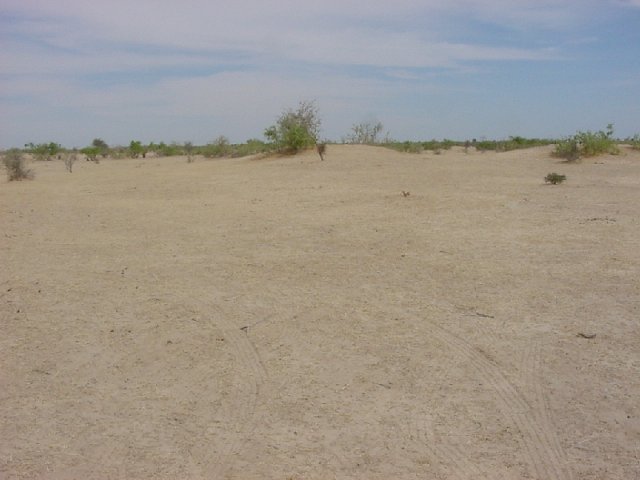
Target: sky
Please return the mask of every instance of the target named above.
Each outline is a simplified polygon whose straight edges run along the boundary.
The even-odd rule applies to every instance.
[[[321,138],[340,142],[356,123],[381,121],[390,137],[397,140],[464,139],[500,139],[515,135],[554,139],[585,130],[600,131],[613,122],[616,137],[624,138],[640,132],[640,0],[134,0],[0,0],[0,148],[21,147],[28,143],[58,142],[66,147],[84,147],[99,137],[111,145],[128,145],[131,140],[206,144],[223,134],[236,144],[251,138],[264,139],[263,133],[285,109],[296,107],[300,101],[315,101],[322,123]]]

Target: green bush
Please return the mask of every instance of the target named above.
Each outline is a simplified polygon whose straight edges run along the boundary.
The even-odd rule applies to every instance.
[[[558,143],[553,153],[557,157],[564,158],[569,161],[573,161],[577,160],[581,157],[589,157],[607,153],[615,155],[619,153],[619,149],[613,136],[613,124],[608,124],[606,131],[590,132],[592,131],[578,132],[574,135]]]
[[[146,155],[148,148],[142,145],[143,144],[139,141],[131,141],[130,143],[129,150],[130,156],[133,158],[137,158],[141,155],[145,159]]]
[[[32,170],[26,168],[22,152],[17,149],[11,149],[4,154],[3,159],[3,163],[6,169],[9,181],[18,181],[26,179],[34,179],[34,174]]]
[[[231,154],[232,148],[230,144],[229,140],[225,135],[220,135],[212,142],[203,147],[202,150],[203,155],[207,158],[218,158],[227,156]]]
[[[234,145],[233,144],[232,149],[231,156],[236,157],[242,157],[261,153],[265,153],[271,150],[271,146],[262,141],[258,139],[249,139],[246,143]]]
[[[28,151],[34,155],[36,160],[45,160],[50,161],[54,157],[61,151],[62,147],[54,142],[37,144],[32,143],[26,144],[25,147]]]
[[[97,148],[99,152],[100,155],[104,158],[108,157],[109,151],[109,147],[107,143],[103,140],[99,138],[97,138],[92,141],[92,146]]]
[[[629,144],[630,144],[633,149],[640,150],[640,134],[637,134],[632,137],[628,139]]]
[[[98,155],[100,154],[100,148],[95,146],[90,146],[92,147],[86,147],[80,150],[80,152],[86,156],[86,160],[88,161],[92,161],[96,163],[99,163]]]
[[[281,153],[293,154],[308,148],[312,147],[317,143],[321,122],[317,108],[313,102],[306,101],[302,101],[296,110],[289,109],[283,112],[274,125],[267,128],[264,133],[265,137],[269,140],[274,148]]]
[[[384,147],[403,152],[410,153],[420,153],[425,150],[429,150],[439,154],[443,150],[449,150],[452,146],[457,145],[457,142],[445,139],[441,141],[434,140],[421,142],[408,141],[402,142],[387,142],[383,144]]]
[[[559,184],[565,181],[566,179],[566,175],[558,174],[554,172],[555,173],[549,173],[545,178],[544,177],[545,183],[549,183],[554,185]]]
[[[512,136],[505,140],[485,140],[469,144],[469,146],[475,146],[478,151],[490,151],[503,152],[540,146],[551,145],[554,141],[547,139],[531,138],[527,138],[519,136]]]

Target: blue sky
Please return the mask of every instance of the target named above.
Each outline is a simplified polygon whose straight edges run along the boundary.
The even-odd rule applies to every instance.
[[[68,147],[85,146],[98,136],[111,145],[128,144],[130,140],[207,143],[222,134],[237,142],[260,137],[285,108],[295,107],[300,100],[315,100],[322,118],[322,137],[336,141],[348,134],[353,124],[373,120],[381,121],[392,138],[397,140],[443,138],[561,137],[582,130],[599,130],[613,122],[619,138],[640,133],[640,0],[313,0],[238,0],[232,1],[200,0],[0,0],[0,148],[53,141]]]

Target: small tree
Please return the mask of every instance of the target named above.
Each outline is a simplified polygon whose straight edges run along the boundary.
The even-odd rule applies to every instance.
[[[98,155],[100,154],[100,150],[98,147],[92,146],[90,147],[86,147],[82,149],[81,148],[81,153],[85,155],[87,161],[92,161],[96,163],[99,163]]]
[[[188,164],[193,162],[193,153],[194,147],[192,142],[189,141],[184,143],[184,150],[187,155],[187,160]]]
[[[138,158],[141,154],[144,159],[146,156],[147,150],[148,149],[144,147],[140,141],[131,141],[130,144],[129,148],[130,154],[132,158]]]
[[[92,141],[92,146],[98,148],[100,156],[101,154],[103,158],[106,158],[109,152],[109,147],[107,143],[103,140],[99,138],[97,138]]]
[[[264,133],[265,137],[271,142],[278,151],[285,153],[296,153],[307,148],[313,147],[317,142],[320,130],[321,122],[317,108],[314,102],[308,101],[301,101],[296,110],[288,109],[284,111],[278,119],[275,125],[268,127]]]
[[[34,179],[34,174],[32,170],[26,168],[22,152],[17,149],[11,149],[4,154],[3,163],[6,169],[9,181],[18,181],[26,179]]]
[[[54,157],[61,151],[62,147],[54,142],[46,143],[37,144],[31,143],[24,145],[28,150],[35,155],[36,160],[45,160],[50,161]]]

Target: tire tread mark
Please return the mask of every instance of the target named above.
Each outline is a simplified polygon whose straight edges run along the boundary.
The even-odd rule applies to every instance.
[[[521,432],[522,440],[533,468],[540,480],[561,480],[569,477],[561,471],[562,462],[556,450],[550,446],[548,440],[549,430],[538,426],[532,417],[533,408],[522,395],[500,371],[496,365],[477,349],[460,337],[434,322],[430,321],[438,338],[460,354],[472,360],[473,368],[487,381],[496,392],[504,413],[509,416]]]
[[[234,409],[238,412],[236,416],[236,427],[231,439],[217,459],[209,459],[204,462],[203,473],[203,478],[220,479],[224,478],[232,466],[233,461],[232,457],[241,453],[244,446],[249,439],[250,433],[255,429],[259,419],[257,414],[258,400],[261,393],[261,388],[268,378],[267,372],[253,344],[248,337],[247,333],[227,319],[224,311],[216,305],[202,305],[202,309],[220,329],[228,343],[234,349],[239,367],[247,372],[241,378],[244,383],[244,388],[235,389]],[[215,313],[211,314],[212,309]]]
[[[545,440],[545,444],[553,453],[558,461],[556,465],[559,478],[573,479],[572,471],[568,467],[568,460],[565,452],[561,445],[557,435],[553,431],[550,415],[551,410],[548,395],[544,392],[542,372],[542,343],[539,341],[533,343],[526,349],[530,351],[530,360],[527,367],[522,370],[527,373],[527,380],[530,379],[534,387],[533,393],[534,397],[534,404],[536,405],[535,414],[539,426],[540,424]]]

